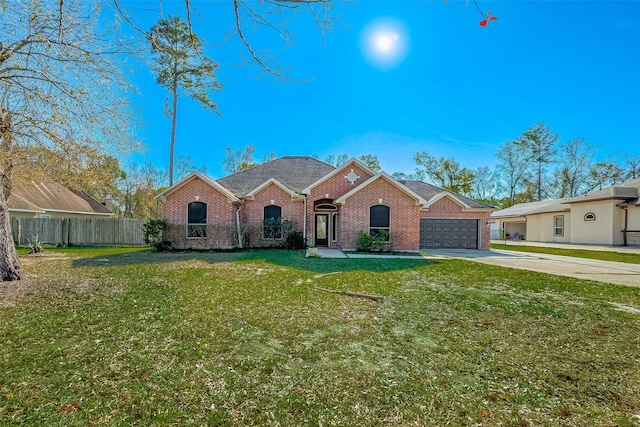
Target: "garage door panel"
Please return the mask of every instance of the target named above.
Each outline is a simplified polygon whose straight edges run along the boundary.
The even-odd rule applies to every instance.
[[[429,219],[420,219],[420,249],[436,249],[440,248],[453,249],[459,248],[466,249],[476,249],[478,246],[478,220],[462,219]]]

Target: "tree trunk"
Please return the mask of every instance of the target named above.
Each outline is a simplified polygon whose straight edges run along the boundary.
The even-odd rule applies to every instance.
[[[177,68],[178,67],[174,66],[174,78],[172,92],[173,99],[172,100],[172,122],[171,133],[170,148],[169,171],[169,184],[170,188],[173,184],[174,162],[174,153],[175,139],[177,120],[177,96],[178,98],[177,89],[178,84],[177,79]]]
[[[20,280],[24,274],[16,252],[10,228],[10,222],[8,208],[8,199],[11,189],[11,178],[13,165],[11,158],[11,144],[12,140],[11,127],[11,115],[5,110],[0,108],[0,281],[9,281]]]

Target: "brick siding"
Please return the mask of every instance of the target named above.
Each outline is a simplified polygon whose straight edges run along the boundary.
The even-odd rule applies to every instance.
[[[488,222],[490,218],[490,212],[463,211],[463,207],[455,201],[449,197],[445,196],[429,207],[427,211],[422,211],[419,218],[452,219],[478,219],[481,232],[481,237],[480,248],[484,249],[488,249],[490,244],[490,226]]]

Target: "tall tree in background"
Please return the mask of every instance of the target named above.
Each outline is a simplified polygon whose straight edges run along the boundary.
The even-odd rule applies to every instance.
[[[347,153],[343,153],[338,155],[330,154],[325,157],[324,162],[331,165],[336,167],[340,166],[345,163],[349,160],[349,156]]]
[[[558,189],[556,196],[561,198],[568,197],[572,197],[584,193],[589,181],[589,172],[593,166],[593,160],[598,148],[584,139],[574,139],[563,144],[559,150],[559,164],[555,171],[555,176],[554,183],[552,187]]]
[[[213,60],[205,56],[202,43],[186,22],[178,17],[169,17],[159,21],[151,30],[148,37],[155,57],[153,67],[158,83],[169,91],[171,98],[171,107],[167,106],[167,112],[172,121],[170,141],[169,160],[169,186],[173,185],[175,136],[177,123],[177,117],[178,97],[186,93],[206,109],[217,112],[218,106],[210,97],[210,92],[219,90],[223,87],[216,79],[214,71],[219,67]]]
[[[42,0],[29,2],[1,2],[0,37],[0,281],[20,280],[24,275],[16,254],[10,230],[7,200],[14,177],[14,167],[36,173],[39,165],[24,165],[24,147],[29,145],[49,148],[55,152],[64,151],[70,155],[77,152],[80,157],[110,155],[133,146],[130,142],[128,118],[132,116],[123,97],[127,95],[128,86],[122,77],[120,59],[122,54],[128,52],[129,47],[119,45],[118,29],[109,25],[109,34],[101,34],[98,29],[99,8],[92,3],[77,0],[53,1]],[[86,177],[94,172],[91,168],[85,168],[81,175]]]
[[[522,146],[515,141],[505,141],[498,152],[497,155],[499,161],[496,169],[501,179],[502,191],[505,193],[506,199],[501,207],[505,208],[514,205],[517,199],[523,199],[518,197],[518,193],[527,188],[526,183],[529,178],[529,172],[532,159],[528,152],[522,149]]]
[[[474,176],[472,186],[472,190],[470,196],[477,200],[488,204],[494,206],[498,205],[498,175],[496,171],[486,166],[482,166],[473,171]]]
[[[258,165],[259,164],[253,157],[256,147],[248,144],[244,149],[239,150],[235,150],[231,147],[226,146],[222,148],[226,152],[226,156],[223,160],[223,170],[228,173],[233,174],[250,168]]]
[[[536,200],[542,200],[546,196],[543,186],[547,165],[554,162],[555,151],[555,147],[559,137],[548,128],[544,123],[540,122],[526,131],[516,140],[516,144],[524,151],[529,158],[529,162],[534,169],[533,171]]]
[[[624,159],[624,165],[626,172],[625,180],[631,180],[635,179],[640,178],[640,154],[633,155],[627,152]]]
[[[598,162],[593,165],[589,171],[589,178],[590,180],[586,189],[586,192],[602,189],[624,181],[625,173],[624,169],[619,165],[613,162],[607,161]]]
[[[436,185],[446,190],[460,194],[468,194],[471,192],[474,176],[473,171],[460,165],[453,157],[448,158],[442,157],[438,159],[425,151],[417,153],[414,157],[414,161],[419,165],[423,167],[428,178]]]
[[[175,165],[177,180],[180,180],[186,177],[193,172],[199,172],[206,175],[208,172],[208,168],[206,165],[196,166],[195,163],[195,159],[191,156],[178,156],[175,161]]]
[[[382,168],[380,162],[377,156],[372,154],[363,154],[365,155],[361,155],[358,159],[360,161],[372,171],[375,173],[381,172]]]

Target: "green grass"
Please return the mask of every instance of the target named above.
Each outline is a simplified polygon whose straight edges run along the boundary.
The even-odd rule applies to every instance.
[[[291,426],[550,425],[603,425],[638,426],[634,416],[640,414],[640,298],[638,289],[494,267],[462,260],[332,259],[305,258],[302,252],[264,251],[233,253],[158,253],[130,248],[53,249],[54,257],[22,257],[34,286],[45,284],[47,292],[28,297],[15,306],[0,307],[0,425],[278,425]],[[383,303],[318,291],[314,286],[385,296]]]
[[[522,252],[537,253],[567,256],[599,260],[620,262],[627,263],[640,264],[640,254],[634,253],[606,251],[602,251],[578,249],[571,249],[518,245],[491,244],[491,249],[518,251]]]

